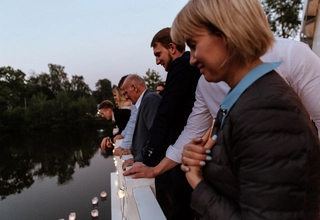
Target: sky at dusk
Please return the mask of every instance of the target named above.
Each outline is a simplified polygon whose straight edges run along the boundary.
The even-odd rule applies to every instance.
[[[72,75],[82,75],[91,89],[95,91],[95,83],[100,79],[108,78],[115,85],[123,75],[134,73],[144,76],[148,68],[158,71],[165,81],[166,73],[161,65],[157,67],[150,43],[155,33],[165,27],[170,27],[176,15],[189,0],[163,0],[159,1],[147,0],[118,0],[114,1],[108,0],[57,0],[51,1],[29,0],[1,0],[0,13],[0,66],[10,66],[15,69],[21,69],[29,77],[31,73],[49,73],[48,63],[57,64],[65,67],[65,71],[70,79]]]

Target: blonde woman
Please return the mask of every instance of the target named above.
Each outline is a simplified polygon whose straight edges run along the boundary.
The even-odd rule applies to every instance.
[[[190,0],[177,16],[173,23],[171,33],[173,41],[177,43],[186,42],[191,50],[190,63],[198,67],[206,80],[210,82],[226,82],[231,89],[223,100],[214,125],[208,134],[209,138],[195,139],[189,144],[185,146],[182,155],[182,164],[181,169],[185,171],[189,183],[193,189],[191,205],[200,219],[320,219],[320,146],[315,127],[311,122],[308,114],[297,95],[292,88],[273,70],[282,63],[264,63],[259,59],[275,42],[259,0]]]
[[[118,87],[114,87],[112,90],[113,95],[116,105],[118,109],[131,109],[131,104],[130,100],[128,100],[123,96]]]

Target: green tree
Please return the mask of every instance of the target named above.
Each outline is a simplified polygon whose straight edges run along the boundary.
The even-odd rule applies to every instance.
[[[65,73],[64,68],[64,67],[59,65],[53,64],[48,64],[50,75],[50,88],[52,92],[56,95],[60,92],[64,91],[68,91],[70,87],[70,83],[67,77],[67,73]]]
[[[92,95],[95,99],[97,103],[101,103],[104,100],[112,100],[113,98],[112,89],[112,85],[110,80],[106,79],[100,79],[95,85],[97,90],[93,91]]]
[[[29,104],[26,113],[26,118],[27,126],[32,129],[35,129],[50,128],[52,118],[53,120],[54,118],[55,112],[57,111],[56,107],[55,102],[54,100],[47,100],[47,96],[40,92],[38,93],[33,95],[29,102]]]
[[[77,100],[71,103],[70,110],[71,113],[72,111],[75,117],[74,121],[74,125],[78,128],[84,128],[93,125],[93,116],[96,114],[97,110],[97,104],[95,100],[92,96],[88,97],[81,97]]]
[[[14,69],[10,67],[0,67],[0,131],[13,130],[21,128],[40,129],[63,128],[83,128],[95,125],[96,121],[93,116],[97,111],[97,102],[107,99],[113,100],[111,82],[107,79],[99,80],[96,84],[97,91],[92,95],[89,87],[84,81],[83,76],[73,75],[70,83],[63,66],[52,64],[48,64],[49,68],[49,74],[45,73],[37,74],[33,73],[28,80],[25,80],[25,75],[22,71]]]
[[[299,15],[303,7],[301,0],[261,0],[261,3],[266,13],[270,26],[271,30],[273,31],[275,35],[285,38],[294,38],[298,33],[300,29],[301,21]]]
[[[47,99],[50,100],[57,98],[50,88],[51,87],[50,83],[51,83],[50,75],[46,73],[42,73],[38,75],[34,73],[33,74],[33,75],[29,77],[28,81],[27,79],[26,91],[26,95],[28,100],[30,100],[32,97],[33,96],[38,94],[41,93],[47,96]]]
[[[25,123],[25,110],[23,107],[19,107],[19,106],[12,109],[8,109],[4,112],[3,117],[4,115],[2,122],[1,121],[1,126],[4,126],[5,129],[9,131],[15,131],[20,130],[20,128],[24,127]]]
[[[0,70],[0,111],[4,111],[5,109],[12,108],[20,106],[23,107],[24,103],[25,83],[25,73],[24,73],[20,70],[15,70],[11,67],[10,66],[6,67],[1,67]]]
[[[81,76],[73,75],[71,81],[69,91],[71,95],[72,95],[74,99],[78,99],[80,97],[85,97],[90,96],[90,93],[91,91],[89,87],[84,81],[84,80],[83,76]]]
[[[70,91],[77,92],[79,98],[79,96],[90,95],[91,90],[90,89],[88,85],[88,84],[85,83],[84,80],[83,76],[81,76],[74,75],[71,80]]]
[[[157,85],[162,82],[162,79],[158,72],[157,72],[154,70],[147,69],[149,70],[146,72],[146,76],[143,76],[144,81],[145,80],[147,87],[153,90],[156,90]]]
[[[50,76],[50,75],[46,73],[42,73],[38,75],[39,74],[33,73],[26,82],[30,84],[30,85],[39,86],[48,87],[49,89],[51,81]]]

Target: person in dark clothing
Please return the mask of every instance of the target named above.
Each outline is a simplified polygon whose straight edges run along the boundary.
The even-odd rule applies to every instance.
[[[119,129],[119,130],[116,134],[112,135],[115,136],[121,133],[125,128],[130,117],[131,110],[130,109],[122,108],[120,109],[116,107],[116,108],[113,109],[114,119],[115,119],[115,123]]]
[[[107,137],[102,140],[101,145],[100,145],[103,150],[107,147],[109,148],[113,147],[112,142],[114,142],[115,143],[117,139],[119,139],[123,138],[122,133],[126,133],[127,128],[126,126],[128,123],[131,117],[131,102],[125,99],[122,94],[120,90],[120,88],[128,75],[125,75],[119,80],[118,87],[114,87],[112,90],[113,95],[115,104],[116,104],[116,108],[114,110],[114,117],[118,119],[118,123],[120,124],[121,130],[119,127],[118,130],[113,135],[112,139],[108,139],[111,137]],[[130,117],[127,121],[127,114],[130,113]]]
[[[320,145],[316,130],[311,121],[308,113],[297,94],[280,76],[274,69],[282,65],[282,59],[277,62],[265,63],[259,58],[273,47],[275,40],[260,2],[256,0],[231,0],[227,1],[211,0],[190,0],[183,9],[179,12],[172,25],[172,38],[177,42],[187,42],[191,52],[190,63],[199,67],[200,71],[208,82],[226,82],[231,89],[222,101],[214,125],[203,139],[196,138],[189,144],[185,145],[182,154],[182,164],[181,169],[185,172],[189,183],[194,190],[192,194],[191,206],[197,215],[197,219],[230,219],[234,220],[247,219],[277,219],[290,220],[301,219],[316,220],[320,219]]]
[[[118,134],[122,134],[121,133],[125,128],[128,121],[130,117],[131,110],[129,109],[121,109],[115,108],[112,102],[108,100],[104,100],[99,104],[98,108],[101,115],[103,117],[108,120],[113,120],[114,125],[118,127],[118,131],[117,133],[112,135],[112,138]],[[101,147],[103,150],[105,149],[107,145],[106,143],[108,138],[104,138],[101,143]]]
[[[160,96],[164,96],[163,95],[165,88],[165,84],[163,83],[159,83],[161,84],[158,84],[156,88],[156,91]]]
[[[168,73],[165,84],[166,88],[159,106],[152,126],[151,135],[147,144],[142,150],[142,156],[141,161],[148,166],[156,166],[165,156],[165,152],[169,145],[174,143],[182,131],[192,110],[195,99],[195,92],[200,73],[198,68],[189,64],[190,56],[190,52],[185,52],[185,44],[176,44],[171,40],[170,33],[170,28],[164,28],[157,33],[152,40],[151,44],[156,60],[156,65],[162,65]],[[177,167],[156,177],[155,181],[158,201],[167,219],[194,219],[193,212],[189,206],[191,193],[191,188],[187,182],[183,172]]]

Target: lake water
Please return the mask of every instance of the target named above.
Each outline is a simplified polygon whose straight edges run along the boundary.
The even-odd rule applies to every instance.
[[[0,134],[0,220],[53,220],[63,219],[67,220],[70,213],[75,211],[77,220],[84,220],[91,219],[91,212],[94,208],[92,204],[92,197],[99,197],[98,209],[99,213],[99,220],[106,220],[111,219],[110,178],[110,173],[115,171],[111,150],[104,152],[100,152],[100,143],[103,137],[108,136],[106,133],[100,133],[95,130],[90,131],[55,133],[41,133],[29,135],[16,134],[6,135]],[[102,201],[99,194],[103,191],[106,191],[108,195],[106,200]]]

